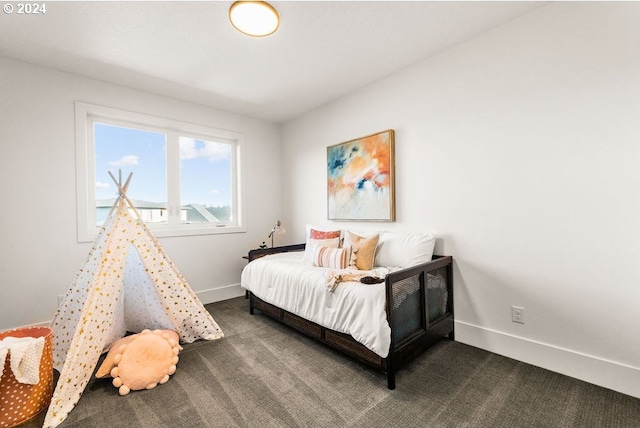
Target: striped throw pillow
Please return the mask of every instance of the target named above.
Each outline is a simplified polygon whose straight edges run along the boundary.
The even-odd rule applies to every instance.
[[[315,249],[320,246],[324,247],[339,248],[340,246],[340,238],[326,239],[315,239],[307,238],[306,242],[305,251],[305,259],[311,262],[313,261]]]
[[[351,247],[338,248],[334,248],[319,246],[314,249],[312,262],[314,266],[331,268],[336,269],[346,269],[349,265],[351,251]]]

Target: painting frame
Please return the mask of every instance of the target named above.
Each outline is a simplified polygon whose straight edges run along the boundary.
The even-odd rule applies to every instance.
[[[392,128],[387,130],[368,135],[327,147],[327,214],[328,220],[339,221],[354,221],[391,222],[395,221],[395,132]]]

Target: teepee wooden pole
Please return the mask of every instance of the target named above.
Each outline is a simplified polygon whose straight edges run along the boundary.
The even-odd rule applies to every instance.
[[[119,190],[118,196],[115,200],[106,218],[110,218],[118,204],[121,198],[121,194]],[[112,171],[107,171],[110,176],[116,185],[117,186],[118,186],[118,182],[115,179],[115,178],[111,172]]]
[[[128,189],[129,184],[133,173],[130,173],[123,187],[121,184],[122,182],[121,173],[121,169],[119,169],[119,178],[117,181],[111,171],[107,171],[113,181],[119,189],[118,196],[114,202],[107,217],[108,219],[112,215],[115,209],[119,204],[124,194]]]
[[[123,187],[120,182],[117,181],[110,171],[109,174],[119,190],[119,199],[123,199],[127,202],[129,206],[133,211],[138,219],[141,220],[142,218],[140,214],[133,203],[128,197],[126,193],[133,173],[129,173],[129,175]]]
[[[114,203],[107,217],[111,216],[114,210],[120,203],[120,201],[124,199],[133,209],[135,213],[139,216],[139,214],[136,210],[132,203],[126,195],[132,176],[131,172],[122,186],[121,170],[119,170],[119,177],[117,181],[114,176],[109,170],[108,173],[117,187],[119,192],[118,197]]]

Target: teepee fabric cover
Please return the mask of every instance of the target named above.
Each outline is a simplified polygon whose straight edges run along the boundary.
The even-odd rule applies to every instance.
[[[198,339],[213,340],[223,337],[223,333],[215,321],[207,311],[144,223],[130,214],[129,209],[136,210],[121,189],[121,197],[116,201],[117,207],[106,220],[90,252],[87,260],[80,270],[51,322],[54,336],[54,367],[61,373],[44,424],[44,428],[55,427],[65,420],[80,398],[96,366],[100,356],[113,342],[131,332],[139,332],[145,329],[171,329],[177,331],[182,342],[190,343]]]

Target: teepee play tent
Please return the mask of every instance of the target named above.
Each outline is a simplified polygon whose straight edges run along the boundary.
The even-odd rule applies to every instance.
[[[101,354],[115,341],[125,336],[127,332],[139,332],[145,329],[170,329],[178,332],[181,341],[189,343],[198,339],[213,340],[223,337],[222,331],[174,265],[151,232],[141,220],[137,211],[126,194],[131,178],[131,173],[124,184],[109,173],[119,189],[119,196],[98,235],[86,261],[80,270],[52,320],[54,367],[61,373],[45,418],[44,427],[55,427],[65,420],[80,398],[96,367]]]

